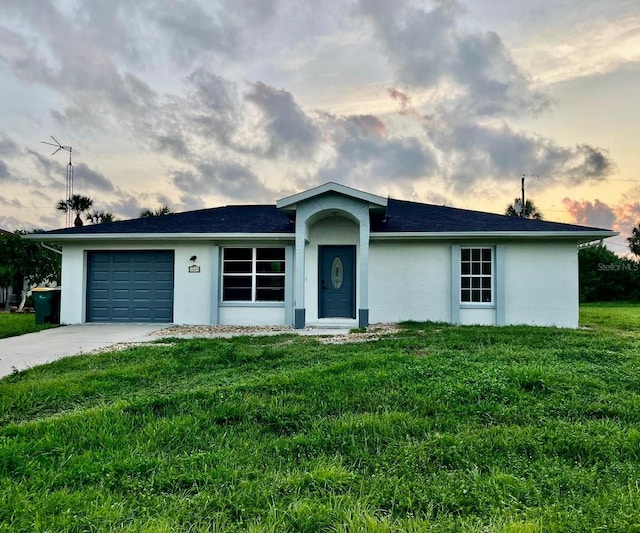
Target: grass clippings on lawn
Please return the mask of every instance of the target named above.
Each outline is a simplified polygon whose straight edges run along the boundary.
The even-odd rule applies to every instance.
[[[637,330],[617,335],[617,318],[604,325],[590,319],[591,330],[518,327],[490,328],[407,323],[396,333],[373,342],[326,345],[313,338],[290,335],[220,339],[171,340],[172,345],[147,345],[99,355],[70,358],[8,377],[0,382],[0,530],[13,531],[445,531],[638,530],[640,526],[640,367]]]

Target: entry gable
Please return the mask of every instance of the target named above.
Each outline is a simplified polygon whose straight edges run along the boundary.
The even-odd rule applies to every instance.
[[[292,212],[297,210],[298,204],[316,199],[321,196],[330,195],[338,195],[362,202],[368,204],[370,212],[374,212],[380,214],[385,214],[387,206],[387,199],[373,194],[332,182],[329,182],[322,185],[282,199],[277,201],[276,206],[279,209]]]

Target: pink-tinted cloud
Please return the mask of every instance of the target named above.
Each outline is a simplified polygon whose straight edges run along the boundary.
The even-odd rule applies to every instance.
[[[576,223],[581,225],[604,228],[612,228],[616,220],[616,216],[613,209],[607,204],[596,198],[593,202],[586,200],[578,201],[565,197],[562,201]]]

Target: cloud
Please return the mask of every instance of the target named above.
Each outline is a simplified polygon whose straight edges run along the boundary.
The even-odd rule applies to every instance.
[[[321,138],[321,131],[314,122],[299,106],[294,100],[292,94],[284,90],[272,87],[259,81],[251,85],[250,91],[245,95],[245,99],[255,104],[263,114],[263,127],[268,136],[268,147],[265,154],[269,157],[275,157],[281,155],[287,155],[294,158],[305,158],[313,155]]]
[[[83,25],[80,20],[66,13],[63,7],[50,1],[32,2],[20,2],[9,0],[3,3],[3,13],[6,23],[21,29],[21,34],[5,26],[0,26],[0,57],[20,79],[32,84],[37,84],[52,90],[68,104],[63,111],[54,110],[54,117],[59,121],[86,127],[89,119],[96,122],[112,119],[112,114],[133,115],[142,113],[154,103],[156,94],[147,83],[127,69],[126,64],[117,63],[112,51],[102,47],[105,43],[93,39],[95,28]]]
[[[201,66],[184,78],[185,96],[171,95],[165,96],[152,112],[142,118],[136,126],[140,138],[145,140],[151,149],[167,153],[177,160],[188,162],[211,147],[214,142],[219,148],[239,153],[255,153],[257,143],[251,135],[247,136],[244,130],[254,133],[256,128],[247,127],[247,109],[238,93],[237,84]]]
[[[207,137],[213,138],[222,144],[228,146],[233,145],[233,136],[241,119],[242,112],[236,84],[204,68],[198,68],[187,79],[191,93],[189,97],[193,107],[189,108],[189,103],[184,102],[182,106],[191,122],[198,132]]]
[[[9,169],[7,165],[4,161],[0,160],[0,181],[7,181],[10,179],[11,175]]]
[[[586,200],[574,200],[567,197],[561,200],[574,221],[578,224],[606,229],[613,229],[621,234],[610,242],[617,247],[612,251],[619,253],[627,247],[627,238],[631,235],[632,229],[640,224],[640,203],[637,199],[640,194],[640,185],[626,192],[615,204],[608,204],[598,199],[592,201]]]
[[[197,162],[192,170],[181,170],[173,172],[173,183],[183,194],[183,203],[189,203],[193,201],[189,198],[192,194],[197,196],[205,192],[210,195],[222,196],[238,200],[250,198],[255,201],[267,200],[270,196],[269,190],[250,169],[238,162],[229,160],[222,160],[209,159]]]
[[[359,5],[361,12],[371,20],[375,31],[386,52],[400,82],[414,89],[431,90],[438,94],[440,104],[450,111],[475,116],[519,116],[523,114],[536,114],[548,108],[552,102],[549,97],[533,89],[529,78],[514,62],[499,36],[494,32],[473,32],[459,28],[458,20],[465,10],[462,4],[454,0],[435,1],[431,9],[403,0],[391,3],[385,0],[361,0]]]
[[[13,207],[18,208],[23,207],[23,204],[16,198],[14,198],[10,200],[2,196],[0,196],[0,205],[2,205],[8,207]]]
[[[7,135],[4,132],[0,131],[0,156],[7,157],[13,156],[18,154],[19,150],[17,144]]]
[[[488,125],[449,117],[446,121],[441,118],[437,123],[431,122],[424,129],[440,155],[441,171],[446,180],[460,192],[470,185],[485,183],[488,178],[497,181],[510,180],[524,173],[537,174],[536,182],[539,186],[550,185],[559,179],[568,180],[575,184],[605,178],[615,166],[605,150],[583,144],[572,147],[562,147],[551,139],[516,129],[506,123]]]
[[[113,183],[101,173],[90,168],[85,163],[82,163],[74,165],[74,185],[76,184],[84,188],[91,188],[96,189],[99,191],[114,191],[115,189]]]
[[[410,96],[404,92],[395,87],[387,88],[387,94],[394,100],[399,103],[399,114],[404,115],[410,115],[415,114],[415,110],[412,105]]]
[[[22,229],[25,227],[24,222],[12,216],[7,216],[0,214],[0,228],[9,231],[14,231],[18,229]]]
[[[576,223],[587,226],[603,228],[605,229],[613,227],[616,220],[616,216],[613,209],[607,204],[596,198],[593,202],[586,200],[578,201],[565,197],[562,201],[564,205]]]
[[[175,61],[181,63],[193,61],[194,57],[203,51],[213,50],[233,57],[242,42],[239,38],[241,33],[239,28],[229,15],[229,11],[220,6],[215,14],[208,13],[202,6],[192,2],[179,1],[174,3],[167,3],[159,7],[155,16],[159,29],[167,34],[171,40],[170,52]]]
[[[318,173],[319,181],[335,180],[340,181],[348,181],[353,184],[359,182],[378,183],[388,180],[416,180],[430,175],[436,166],[435,160],[429,149],[416,138],[412,137],[401,138],[388,136],[387,127],[379,118],[372,115],[357,115],[338,117],[326,114],[325,119],[328,137],[335,152],[333,164],[326,164]]]

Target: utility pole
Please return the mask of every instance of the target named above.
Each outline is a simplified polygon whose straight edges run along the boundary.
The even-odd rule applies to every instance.
[[[525,188],[525,177],[529,176],[530,177],[540,177],[535,174],[527,174],[523,173],[521,176],[521,210],[518,216],[526,217],[526,211]]]

